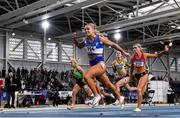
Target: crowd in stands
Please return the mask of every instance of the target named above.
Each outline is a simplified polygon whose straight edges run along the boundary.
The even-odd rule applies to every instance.
[[[73,78],[73,75],[71,74],[71,70],[59,72],[56,70],[47,70],[46,68],[44,69],[39,69],[35,68],[30,70],[30,71],[27,69],[23,67],[22,68],[18,67],[19,68],[15,69],[9,66],[8,73],[12,72],[17,81],[17,90],[37,91],[44,90],[60,91],[64,90],[64,91],[68,90],[72,90],[73,84],[74,86],[75,80],[71,78]],[[8,75],[3,74],[6,72],[3,69],[1,74],[0,72],[0,76],[4,78]]]
[[[73,75],[71,70],[70,70],[59,72],[56,70],[47,70],[46,68],[44,69],[39,69],[35,68],[30,70],[30,72],[27,68],[21,67],[22,68],[18,67],[17,70],[10,66],[8,70],[8,73],[13,72],[14,76],[18,81],[18,85],[17,89],[20,90],[34,91],[43,90],[53,90],[60,91],[64,90],[65,91],[72,90],[73,87],[75,83],[75,79],[73,79]],[[116,83],[117,79],[114,74],[109,74],[108,72],[108,75],[112,83]],[[6,78],[4,77],[8,75],[5,74],[5,70],[3,67],[2,72],[0,72],[0,79],[1,77]],[[158,77],[154,77],[150,80],[164,80],[162,76],[156,76]],[[170,80],[166,80],[164,81],[168,81]]]

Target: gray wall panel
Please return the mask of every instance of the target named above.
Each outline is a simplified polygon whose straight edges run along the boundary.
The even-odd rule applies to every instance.
[[[0,60],[0,71],[1,71],[4,65],[4,60]]]
[[[85,48],[79,49],[80,48],[76,48],[76,54],[77,54],[76,58],[77,58],[79,63],[84,64],[89,64],[89,61],[87,53]]]
[[[5,47],[5,36],[2,35],[5,35],[4,32],[0,31],[0,58],[4,58],[4,54],[5,50],[4,51]]]
[[[23,67],[28,69],[29,70],[35,68],[36,68],[39,63],[37,62],[30,62],[20,61],[14,60],[12,61],[11,59],[11,61],[10,61],[16,70],[18,67],[22,68]]]
[[[154,62],[152,66],[152,70],[155,70],[153,69],[158,70],[166,70],[166,69],[163,65],[161,61],[162,60],[166,66],[167,64],[167,56],[163,56],[162,55],[161,60],[157,58],[155,62]],[[154,59],[150,59],[153,61],[154,61]]]

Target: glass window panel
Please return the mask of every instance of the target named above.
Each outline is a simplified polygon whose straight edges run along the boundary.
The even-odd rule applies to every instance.
[[[175,62],[176,60],[174,58],[170,58],[169,62],[170,60],[169,64],[170,62],[170,70],[172,71],[176,71],[176,67]]]
[[[177,68],[178,66],[178,71],[180,71],[180,58],[177,59],[178,63],[178,65]]]
[[[29,59],[38,60],[42,58],[41,55],[42,54],[41,43],[40,41],[28,40],[27,43],[28,44],[27,51],[27,59]]]
[[[9,38],[9,58],[17,58],[22,59],[23,57],[23,42],[21,41],[22,39],[13,38]]]
[[[69,62],[69,60],[70,62],[69,57],[71,58],[74,58],[74,49],[73,45],[67,44],[63,44],[61,45],[63,49],[61,52],[62,52],[62,62]],[[67,57],[67,55],[68,55],[68,56]]]
[[[56,43],[47,43],[46,45],[47,49],[46,47],[47,51],[47,56],[46,60],[51,61],[58,61],[58,47]]]

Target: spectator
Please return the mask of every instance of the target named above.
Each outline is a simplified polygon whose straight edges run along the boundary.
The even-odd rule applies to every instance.
[[[12,66],[9,66],[8,73],[13,72],[13,70]]]
[[[4,78],[6,74],[6,70],[5,67],[3,67],[2,72],[2,77]]]
[[[8,96],[7,105],[6,103],[5,107],[10,108],[15,108],[14,103],[15,97],[15,93],[17,85],[16,80],[14,77],[12,72],[10,72],[9,75],[5,80],[5,85],[7,92],[7,98]],[[12,99],[11,105],[10,106],[10,101],[11,97]]]
[[[26,79],[27,81],[29,72],[26,67],[24,71],[25,71],[25,81]]]
[[[19,79],[21,79],[21,71],[19,66],[17,69],[17,72],[16,77]]]
[[[22,67],[21,72],[22,79],[25,79],[25,71],[24,67]]]

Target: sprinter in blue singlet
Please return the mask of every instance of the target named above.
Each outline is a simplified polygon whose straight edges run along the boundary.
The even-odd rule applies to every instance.
[[[97,32],[94,24],[90,23],[88,24],[86,24],[84,28],[87,36],[88,37],[84,38],[80,43],[77,39],[76,33],[73,33],[73,39],[77,47],[80,48],[86,47],[87,52],[89,60],[90,68],[86,71],[84,76],[85,78],[85,80],[95,96],[92,105],[93,103],[93,107],[97,105],[98,105],[99,101],[101,98],[99,94],[98,93],[94,79],[96,78],[97,79],[108,87],[112,89],[119,102],[121,97],[115,86],[111,83],[107,75],[106,74],[106,66],[104,62],[103,52],[104,48],[104,45],[106,45],[110,46],[115,49],[122,52],[124,55],[129,56],[129,53],[128,53],[122,49],[119,45],[111,41],[106,37],[105,38],[102,34],[98,33]]]

